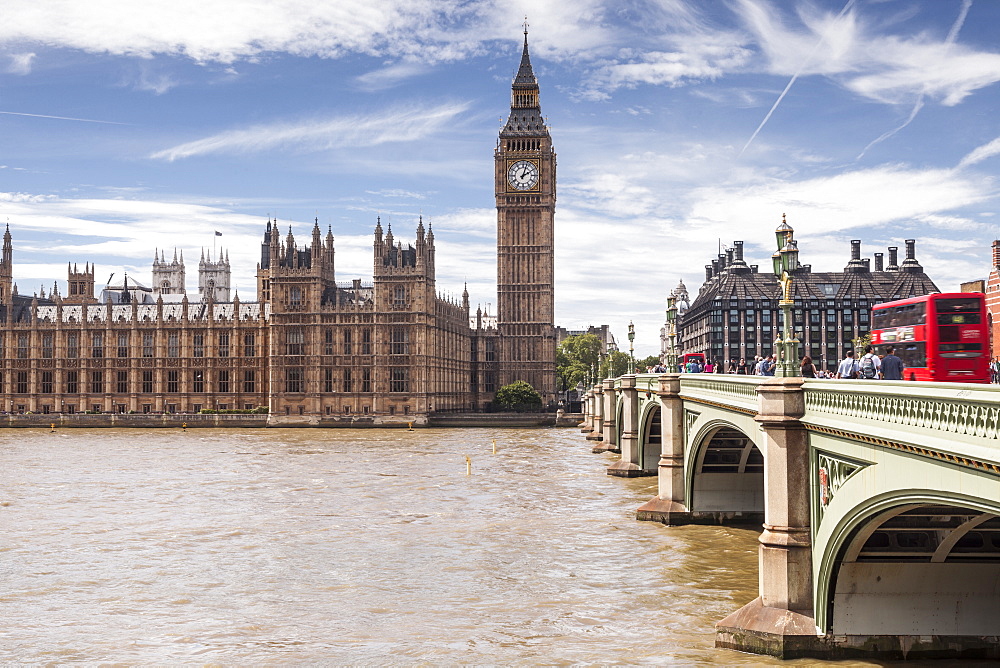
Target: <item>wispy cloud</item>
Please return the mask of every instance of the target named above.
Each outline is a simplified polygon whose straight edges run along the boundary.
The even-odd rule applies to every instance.
[[[957,167],[962,168],[975,164],[994,156],[1000,154],[1000,136],[990,142],[975,149],[962,158]]]
[[[355,81],[359,89],[371,92],[389,89],[408,79],[424,74],[431,69],[424,63],[406,62],[388,66],[378,70],[366,73],[356,77]]]
[[[30,74],[33,61],[36,57],[36,53],[19,53],[10,55],[10,63],[6,70],[9,74],[24,75]]]
[[[281,148],[302,151],[315,151],[377,145],[389,142],[402,142],[419,140],[446,127],[457,117],[463,114],[470,106],[468,102],[454,102],[434,107],[401,107],[370,115],[339,116],[331,118],[292,123],[278,123],[231,130],[155,152],[149,157],[169,161],[215,153],[250,153]]]
[[[900,125],[884,133],[865,146],[856,159],[860,160],[867,152],[872,147],[890,138],[910,125],[924,106],[925,91],[921,90],[907,119]],[[954,22],[945,40],[946,48],[953,44],[965,20],[972,5],[972,0],[964,0],[958,16]]]
[[[144,2],[140,12],[132,0],[103,0],[99,2],[37,2],[33,0],[6,0],[0,30],[0,44],[42,44],[86,51],[147,58],[157,55],[186,57],[200,63],[232,63],[274,53],[333,58],[355,53],[423,62],[455,61],[481,50],[485,41],[514,38],[525,11],[532,17],[532,26],[545,32],[545,43],[540,52],[574,54],[592,47],[605,32],[601,26],[602,1],[582,0],[572,3],[539,3],[532,0],[505,2],[450,0],[344,0],[310,3],[299,0],[187,0]]]
[[[779,12],[765,0],[740,0],[739,11],[767,60],[767,69],[776,74],[824,75],[856,94],[885,104],[911,104],[919,94],[948,106],[957,104],[974,91],[1000,81],[1000,54],[953,43],[968,11],[964,4],[947,37],[934,39],[925,33],[898,35],[890,34],[885,28],[864,22],[863,13],[851,12],[842,17],[836,17],[811,5],[798,6],[799,26],[789,27],[781,19]],[[827,45],[822,58],[809,58],[818,37]]]
[[[816,52],[825,43],[826,39],[825,35],[821,35],[806,59],[801,62],[799,66],[759,125],[752,134],[739,153],[741,157],[766,124],[803,70],[814,60]],[[850,9],[856,0],[848,0],[836,19],[841,19]]]

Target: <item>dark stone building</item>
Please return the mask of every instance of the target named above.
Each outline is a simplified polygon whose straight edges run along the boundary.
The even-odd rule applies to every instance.
[[[905,240],[905,259],[898,264],[897,247],[888,247],[888,264],[882,252],[874,253],[874,268],[870,258],[861,258],[861,240],[851,240],[850,260],[841,272],[814,272],[810,264],[799,264],[796,256],[792,283],[794,330],[800,342],[799,355],[810,355],[818,367],[833,370],[855,339],[870,332],[870,306],[882,302],[940,291],[915,258],[915,240]],[[743,256],[743,241],[735,241],[733,246],[706,265],[706,278],[691,306],[679,318],[678,345],[681,352],[701,352],[714,361],[747,358],[776,352],[773,344],[781,328],[780,285],[769,264],[763,273],[755,265],[748,265]],[[790,230],[784,220],[779,230]]]

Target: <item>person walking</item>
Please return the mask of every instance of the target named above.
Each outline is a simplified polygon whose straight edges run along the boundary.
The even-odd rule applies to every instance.
[[[810,356],[806,355],[802,359],[800,367],[800,375],[805,378],[817,378],[817,370]]]
[[[881,361],[881,366],[882,378],[886,380],[903,380],[904,363],[899,357],[894,354],[894,347],[890,345],[885,347],[885,355]]]
[[[739,363],[737,367],[737,374],[742,375],[749,375],[749,368],[747,362],[745,358],[740,358]]]
[[[836,378],[841,379],[856,379],[858,376],[858,363],[855,357],[855,353],[853,349],[849,349],[846,353],[845,357],[838,366],[836,374]]]
[[[880,378],[881,372],[881,359],[875,354],[873,345],[866,345],[864,355],[858,363],[858,377],[864,379],[876,379]]]

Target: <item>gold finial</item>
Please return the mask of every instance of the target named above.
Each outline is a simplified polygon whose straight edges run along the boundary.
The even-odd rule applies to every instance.
[[[782,219],[783,223],[786,223],[786,215],[784,212],[782,215]]]

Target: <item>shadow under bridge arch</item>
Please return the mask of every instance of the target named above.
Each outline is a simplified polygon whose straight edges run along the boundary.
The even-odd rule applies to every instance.
[[[705,521],[732,524],[762,524],[764,517],[764,458],[759,448],[745,433],[730,425],[716,425],[705,430],[695,442],[700,443],[689,474],[689,507],[692,517]]]
[[[971,648],[997,635],[1000,616],[1000,517],[997,509],[973,508],[939,502],[925,502],[900,505],[873,514],[857,525],[841,546],[832,570],[826,603],[828,631],[839,636],[913,636],[934,637]]]

